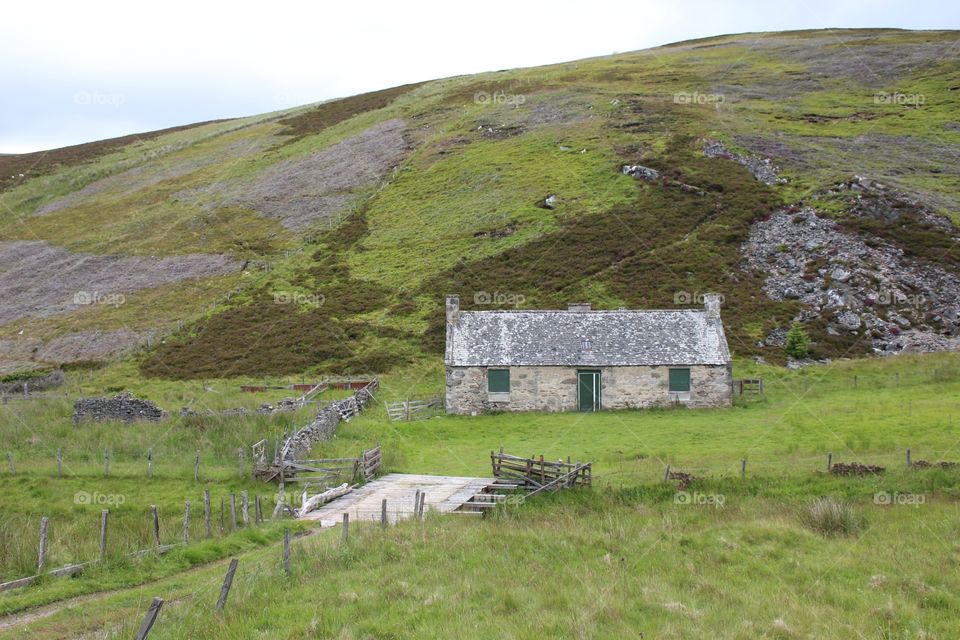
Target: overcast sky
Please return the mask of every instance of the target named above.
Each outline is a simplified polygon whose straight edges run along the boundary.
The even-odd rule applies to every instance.
[[[578,2],[527,0],[468,2],[337,1],[229,3],[171,0],[159,2],[76,0],[63,1],[11,0],[0,10],[0,152],[32,151],[210,119],[250,115],[419,80],[508,68],[538,65],[645,48],[691,38],[737,32],[836,27],[894,27],[920,29],[954,29],[960,27],[960,4],[949,0],[844,1],[592,0]]]

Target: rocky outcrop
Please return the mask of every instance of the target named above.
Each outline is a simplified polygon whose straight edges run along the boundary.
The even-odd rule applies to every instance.
[[[125,392],[111,398],[81,398],[75,401],[73,421],[77,423],[87,420],[99,422],[104,421],[114,421],[131,422],[144,420],[149,421],[159,421],[167,418],[167,413],[150,400],[134,398],[131,393]]]
[[[881,239],[845,231],[838,223],[813,208],[784,208],[754,225],[748,240],[742,248],[747,269],[766,274],[764,289],[773,300],[791,299],[800,301],[806,307],[798,319],[804,321],[827,319],[826,332],[838,335],[844,332],[870,336],[876,353],[960,349],[960,276],[940,266],[907,256],[902,249]],[[766,346],[781,346],[785,335],[782,327],[764,340]]]
[[[622,174],[629,175],[637,179],[656,180],[661,174],[655,169],[640,165],[624,165],[622,168]]]
[[[707,140],[703,152],[706,157],[731,159],[745,166],[758,181],[771,185],[786,183],[787,180],[779,176],[780,168],[773,164],[771,158],[761,158],[754,156],[735,153],[730,151],[719,141]]]

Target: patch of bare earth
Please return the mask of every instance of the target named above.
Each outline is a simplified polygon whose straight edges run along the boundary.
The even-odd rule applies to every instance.
[[[90,330],[67,334],[56,338],[44,344],[36,353],[35,360],[42,363],[65,364],[108,360],[130,353],[144,342],[151,332],[139,332],[127,329],[116,330]]]
[[[206,125],[224,122],[229,120],[213,120],[149,132],[136,134],[50,150],[21,154],[0,154],[0,192],[16,186],[25,180],[42,175],[47,175],[62,167],[76,165],[95,160],[100,157],[128,145],[153,139],[159,136]]]
[[[375,125],[359,134],[305,157],[286,160],[273,165],[252,181],[236,181],[215,183],[202,190],[204,194],[219,195],[223,206],[239,206],[251,209],[263,215],[279,219],[285,228],[296,230],[304,230],[316,221],[327,218],[343,210],[361,190],[377,185],[403,158],[408,148],[404,135],[405,123],[397,118]],[[180,192],[175,197],[190,198],[190,192]]]
[[[225,146],[223,149],[200,156],[177,161],[167,166],[156,163],[148,163],[96,181],[70,194],[41,206],[36,211],[36,215],[46,215],[81,204],[100,193],[109,192],[121,196],[129,195],[147,187],[156,185],[166,180],[176,179],[208,166],[230,159],[234,160],[255,154],[277,143],[273,136],[262,136],[254,139],[242,139]]]
[[[0,308],[0,325],[31,316],[45,316],[68,312],[88,304],[123,304],[121,295],[186,279],[223,274],[239,269],[240,264],[228,255],[192,254],[172,257],[106,256],[78,253],[40,241],[0,242],[0,298],[5,302]]]

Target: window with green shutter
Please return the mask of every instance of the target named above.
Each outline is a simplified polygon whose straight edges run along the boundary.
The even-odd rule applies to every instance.
[[[488,393],[509,393],[510,389],[510,384],[509,369],[490,369],[488,372]]]
[[[690,369],[686,368],[669,369],[669,392],[690,392]]]

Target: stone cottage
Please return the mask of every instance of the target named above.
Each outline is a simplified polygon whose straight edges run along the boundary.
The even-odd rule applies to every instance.
[[[703,309],[653,310],[592,310],[590,304],[571,304],[567,310],[516,310],[460,311],[458,295],[446,297],[446,411],[453,414],[473,414],[494,410],[517,411],[597,411],[603,409],[643,408],[679,404],[689,407],[730,407],[732,400],[731,359],[720,316],[720,296],[707,294]]]

